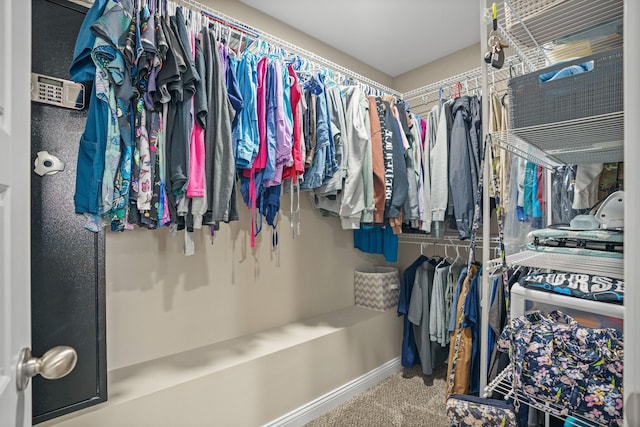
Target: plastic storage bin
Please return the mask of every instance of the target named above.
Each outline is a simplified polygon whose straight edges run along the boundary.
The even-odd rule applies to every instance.
[[[559,310],[569,315],[581,324],[588,327],[603,328],[603,327],[614,328],[622,331],[623,327],[624,310],[624,306],[620,305],[588,300],[525,288],[519,284],[515,284],[512,288],[511,293],[511,317],[519,316],[530,310],[539,310],[547,313],[554,310]]]
[[[550,124],[560,122],[619,112],[623,111],[623,61],[622,48],[609,51],[557,64],[538,71],[509,79],[508,89],[510,100],[510,114],[511,128],[517,132],[518,128]],[[545,82],[540,82],[540,75],[547,73],[557,71],[569,66],[593,61],[593,70]],[[553,141],[554,146],[560,141]]]

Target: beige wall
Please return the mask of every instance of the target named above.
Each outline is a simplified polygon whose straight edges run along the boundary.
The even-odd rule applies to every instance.
[[[354,303],[353,271],[358,268],[385,264],[381,256],[365,254],[353,248],[352,232],[341,229],[337,218],[323,218],[318,210],[312,209],[307,194],[302,194],[301,235],[292,241],[289,217],[289,198],[284,194],[279,230],[279,244],[277,250],[271,251],[271,228],[264,224],[255,249],[251,249],[249,241],[249,211],[241,206],[241,222],[230,225],[222,224],[212,245],[206,230],[195,231],[196,255],[189,257],[183,255],[183,234],[172,235],[168,230],[155,231],[139,230],[107,235],[107,318],[108,366],[110,370],[244,335],[338,309]]]
[[[382,72],[294,28],[236,0],[199,0],[200,3],[207,5],[220,12],[286,41],[318,55],[335,63],[389,87],[393,88],[393,78]],[[313,19],[312,15],[300,19]],[[305,14],[301,8],[301,17]]]
[[[402,93],[433,83],[446,79],[453,76],[479,67],[481,63],[483,53],[480,50],[480,44],[476,44],[457,51],[436,61],[424,65],[398,76],[393,79],[393,88]]]

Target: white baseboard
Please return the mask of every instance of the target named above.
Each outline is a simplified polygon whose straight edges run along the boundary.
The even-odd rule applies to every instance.
[[[397,357],[359,377],[296,409],[286,414],[281,417],[266,424],[262,427],[299,427],[303,426],[314,419],[332,410],[357,395],[363,392],[382,381],[388,377],[402,370],[400,358]]]

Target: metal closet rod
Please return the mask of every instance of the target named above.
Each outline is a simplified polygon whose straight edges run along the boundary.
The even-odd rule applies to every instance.
[[[458,240],[458,234],[446,234],[439,238],[433,236],[429,234],[419,233],[403,233],[398,236],[400,241],[405,241],[409,240],[413,241],[438,242],[438,241],[447,242],[454,245],[469,246],[470,240]],[[495,243],[499,243],[499,237],[492,237],[489,242]],[[481,242],[482,238],[478,235],[477,242]]]
[[[451,239],[445,239],[449,241],[430,239],[423,239],[421,240],[417,239],[403,240],[400,236],[399,243],[404,244],[411,244],[420,246],[421,253],[425,250],[431,247],[439,247],[455,249],[458,256],[461,248],[467,252],[469,251],[469,241],[460,242],[462,241],[455,242]],[[494,252],[494,257],[497,257],[500,249],[499,244],[499,238],[490,238],[488,249]],[[484,246],[478,246],[483,244],[482,238],[478,238],[476,241],[476,246],[477,250],[482,250]]]
[[[173,0],[173,2],[198,11],[205,12],[205,15],[222,24],[237,29],[255,36],[256,39],[265,41],[270,44],[283,49],[290,54],[301,56],[311,61],[343,75],[351,79],[394,96],[401,98],[402,94],[384,85],[318,55],[277,37],[256,28],[194,0]]]

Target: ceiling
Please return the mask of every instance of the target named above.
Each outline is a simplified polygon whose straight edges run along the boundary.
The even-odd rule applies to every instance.
[[[480,2],[475,0],[284,0],[239,0],[243,3],[261,11],[357,59],[390,76],[395,77],[478,42],[480,33]]]

